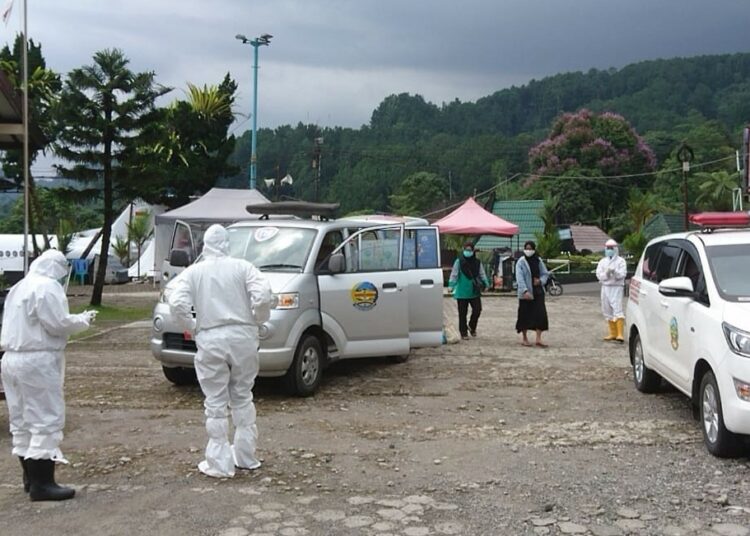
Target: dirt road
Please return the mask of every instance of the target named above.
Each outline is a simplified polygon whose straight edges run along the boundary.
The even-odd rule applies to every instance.
[[[222,481],[206,478],[196,470],[205,444],[200,389],[171,386],[148,351],[149,322],[138,322],[68,345],[66,389],[68,416],[63,450],[72,464],[58,469],[58,481],[77,487],[77,499],[61,503],[30,503],[21,489],[19,462],[11,456],[5,405],[0,410],[0,533],[29,535],[129,534],[255,536],[333,535],[546,534],[750,535],[750,479],[748,460],[722,461],[707,455],[686,398],[670,389],[649,397],[634,391],[625,348],[599,341],[604,328],[596,297],[565,296],[548,302],[551,324],[548,349],[521,347],[514,332],[516,300],[505,298],[486,298],[477,339],[414,353],[404,365],[373,359],[342,363],[328,369],[319,394],[306,400],[281,395],[278,381],[260,380],[255,388],[263,468]],[[147,293],[126,297],[130,304],[154,299]]]

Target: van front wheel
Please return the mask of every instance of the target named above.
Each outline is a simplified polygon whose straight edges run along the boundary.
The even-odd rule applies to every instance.
[[[288,392],[293,395],[303,397],[311,396],[317,389],[321,380],[322,372],[322,350],[320,342],[316,336],[307,334],[303,337],[297,348],[293,362],[283,379],[283,381]]]
[[[726,429],[724,423],[720,392],[713,372],[709,371],[704,374],[701,382],[699,406],[704,442],[708,451],[715,456],[723,458],[733,458],[740,455],[742,444],[739,436]]]

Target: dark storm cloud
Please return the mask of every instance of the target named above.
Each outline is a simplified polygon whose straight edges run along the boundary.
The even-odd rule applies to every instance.
[[[461,2],[437,0],[228,0],[211,2],[195,0],[124,0],[116,3],[97,0],[30,0],[29,23],[31,36],[42,43],[51,68],[64,72],[89,62],[96,49],[122,47],[136,70],[154,70],[161,83],[183,89],[187,80],[196,84],[217,83],[228,70],[239,83],[238,111],[249,111],[252,97],[252,48],[233,39],[238,32],[253,37],[265,32],[275,35],[270,47],[260,50],[259,124],[269,126],[300,121],[357,126],[367,122],[374,107],[388,94],[403,92],[419,93],[438,104],[456,98],[472,100],[509,86],[560,72],[615,67],[646,59],[746,51],[750,8],[745,0],[465,0]],[[12,35],[19,25],[15,22],[5,32]]]

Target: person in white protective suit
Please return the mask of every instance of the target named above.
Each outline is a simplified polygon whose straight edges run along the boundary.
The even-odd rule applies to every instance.
[[[263,273],[247,260],[228,257],[228,233],[221,225],[212,225],[205,234],[201,261],[187,268],[171,283],[172,287],[167,300],[175,315],[181,319],[184,328],[195,333],[197,352],[195,359],[196,373],[203,392],[208,440],[204,460],[198,464],[199,470],[209,476],[222,478],[235,476],[235,466],[243,469],[256,469],[261,465],[256,456],[257,429],[252,390],[259,368],[258,347],[258,326],[269,319],[273,299],[269,282]],[[235,431],[233,444],[229,444],[227,410],[229,406]],[[195,309],[195,318],[190,310]]]
[[[596,272],[597,278],[601,284],[601,302],[602,312],[608,323],[608,335],[604,337],[604,341],[611,341],[624,342],[624,317],[623,306],[624,284],[627,273],[626,261],[619,254],[617,242],[611,239],[605,243],[605,256],[598,263]]]
[[[85,311],[80,314],[70,314],[64,289],[60,282],[68,275],[68,264],[63,254],[55,250],[47,250],[31,263],[28,274],[10,290],[5,300],[0,345],[5,352],[2,361],[2,380],[8,407],[13,454],[19,457],[23,470],[24,487],[32,501],[71,499],[76,490],[57,485],[54,476],[56,462],[67,463],[59,447],[62,438],[65,419],[65,407],[63,394],[64,356],[63,352],[69,335],[87,329],[95,318],[97,311]]]

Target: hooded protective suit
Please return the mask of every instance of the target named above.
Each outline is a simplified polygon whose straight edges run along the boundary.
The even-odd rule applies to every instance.
[[[612,340],[623,341],[624,316],[623,307],[624,284],[627,274],[626,260],[619,256],[618,244],[613,240],[608,240],[605,244],[605,254],[608,250],[612,251],[611,256],[605,255],[598,263],[596,272],[597,278],[601,284],[601,302],[602,312],[608,322],[609,334],[604,340]]]
[[[252,389],[259,369],[258,350],[258,326],[269,318],[272,301],[270,284],[265,276],[248,261],[228,257],[228,233],[221,225],[213,225],[205,232],[202,261],[185,269],[171,284],[173,287],[167,299],[173,311],[182,321],[184,328],[194,331],[198,350],[195,359],[196,373],[205,397],[206,430],[209,438],[204,459],[199,465],[199,469],[210,477],[234,477],[235,467],[253,469],[261,466],[255,455],[257,438],[256,417]],[[233,446],[228,442],[227,407],[231,408],[235,432]],[[192,314],[191,307],[195,309],[195,319]]]
[[[13,437],[13,454],[29,460],[53,460],[67,463],[59,448],[63,435],[65,412],[63,393],[64,360],[63,353],[69,335],[87,329],[97,313],[90,310],[80,314],[70,314],[64,290],[58,281],[67,275],[68,265],[63,254],[55,250],[47,250],[31,263],[28,275],[11,289],[5,301],[0,343],[5,353],[2,360],[2,379],[9,411],[10,430]]]

